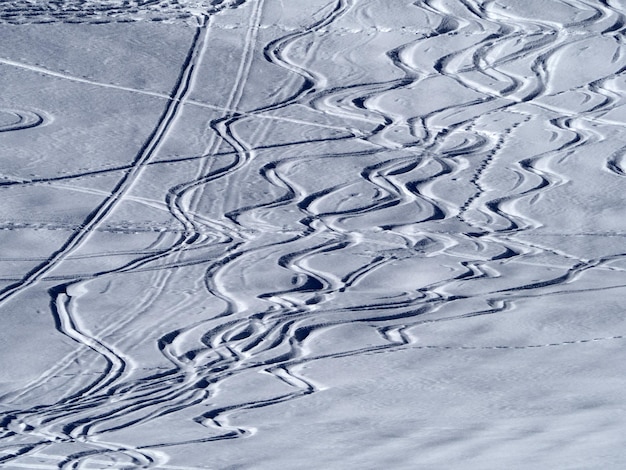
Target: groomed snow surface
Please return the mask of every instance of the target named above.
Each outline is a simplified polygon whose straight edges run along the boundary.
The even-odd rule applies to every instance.
[[[624,183],[626,172],[626,0],[313,0],[149,1],[15,0],[0,3],[0,463],[2,469],[240,469],[575,470],[626,468],[626,265]]]

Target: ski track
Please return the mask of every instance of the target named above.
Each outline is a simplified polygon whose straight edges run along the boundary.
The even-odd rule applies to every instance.
[[[427,0],[406,4],[428,17],[431,29],[399,36],[381,60],[391,78],[383,81],[346,57],[345,62],[359,73],[344,78],[339,64],[335,76],[319,57],[333,31],[345,32],[343,20],[366,21],[377,2],[336,0],[313,14],[309,24],[268,41],[262,30],[264,0],[213,2],[206,6],[172,2],[157,12],[150,2],[111,2],[108,8],[91,5],[55,10],[38,3],[14,1],[2,7],[0,20],[7,23],[84,22],[192,19],[196,34],[173,93],[168,95],[101,83],[3,59],[2,63],[90,86],[116,88],[121,92],[150,94],[167,101],[160,121],[131,165],[86,170],[26,180],[4,176],[0,189],[62,184],[116,173],[123,176],[81,225],[0,221],[2,230],[48,229],[69,231],[66,243],[0,292],[0,306],[7,307],[32,290],[47,287],[56,330],[76,343],[77,349],[22,389],[6,394],[3,400],[15,407],[1,416],[0,464],[24,469],[33,455],[50,462],[37,468],[168,468],[168,447],[255,436],[256,428],[231,425],[229,419],[240,411],[272,406],[312,394],[324,388],[300,371],[309,362],[411,349],[462,350],[525,350],[623,340],[622,332],[532,344],[423,344],[417,339],[421,326],[441,322],[459,322],[476,317],[514,315],[519,303],[538,297],[607,292],[625,285],[577,286],[587,274],[600,270],[623,274],[623,252],[587,258],[528,235],[544,227],[529,209],[571,183],[571,177],[556,171],[564,160],[622,134],[625,126],[610,114],[623,105],[623,90],[614,85],[623,75],[625,15],[610,1],[559,0],[561,6],[585,13],[562,21],[527,17],[492,1]],[[252,8],[246,28],[236,29],[244,44],[225,104],[216,107],[191,98],[213,26],[223,8]],[[616,43],[616,65],[606,74],[564,90],[556,89],[551,65],[578,44],[607,39]],[[96,332],[81,307],[92,295],[90,285],[118,285],[138,275],[152,287]],[[139,428],[168,415],[189,417],[189,410],[196,414],[189,425],[205,427],[206,437],[131,445],[107,438],[121,430]],[[185,108],[209,108],[222,114],[197,131],[206,147],[200,155],[157,157]],[[116,252],[133,258],[116,267],[99,268],[99,260],[111,253],[80,254],[94,232],[116,232],[129,237],[140,231],[161,233],[157,241],[141,250]],[[284,393],[225,405],[215,400],[229,381],[254,371],[268,374],[283,386]],[[120,227],[106,222],[124,200],[134,200],[170,214],[170,226]],[[163,190],[160,201],[130,195],[150,167],[189,165],[188,179]],[[294,136],[289,142],[270,144],[278,125],[309,125],[307,120],[288,116],[297,107],[328,117],[331,124],[309,123],[330,136],[317,139]],[[261,107],[247,105],[254,68],[262,60],[282,74],[282,83]],[[379,338],[377,345],[336,344],[332,351],[318,351],[316,341],[339,328],[358,325],[371,328]],[[52,119],[38,110],[0,109],[0,134],[35,129]],[[371,286],[405,266],[437,272],[439,260],[451,269],[415,285],[401,284],[387,293]],[[558,269],[508,281],[504,273],[542,255],[558,261]],[[42,400],[49,382],[92,360],[93,370],[72,378],[64,395],[52,402]],[[623,179],[625,147],[616,143],[598,164],[609,177]],[[524,129],[535,124],[552,133],[551,144],[519,152]],[[433,109],[419,103],[419,94],[444,82],[456,95]],[[142,371],[128,344],[149,345],[160,354],[150,371]],[[94,260],[94,271],[80,276],[53,274],[70,260]],[[188,271],[196,290],[174,303],[167,293],[178,289]],[[577,110],[558,100],[567,93],[578,93],[589,106]],[[246,194],[249,179],[268,189],[263,197]],[[184,315],[196,308],[197,297],[210,306],[201,315]],[[54,449],[69,442],[78,450],[62,455]],[[515,184],[506,184],[493,175],[515,177]],[[391,32],[380,28],[366,43]],[[166,316],[155,313],[167,304]],[[142,316],[155,320],[142,326]],[[345,130],[336,122],[351,122]]]

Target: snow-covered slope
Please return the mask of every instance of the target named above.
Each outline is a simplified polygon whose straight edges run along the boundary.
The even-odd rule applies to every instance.
[[[624,0],[289,0],[132,2],[24,1],[0,2],[0,425],[0,467],[10,469],[279,469],[603,469],[624,467],[626,291],[624,188],[626,142]]]

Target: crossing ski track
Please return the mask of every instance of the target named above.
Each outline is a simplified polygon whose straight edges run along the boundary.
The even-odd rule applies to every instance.
[[[106,162],[54,176],[0,179],[0,189],[66,186],[100,176],[123,174],[109,193],[77,186],[72,189],[102,196],[102,201],[79,226],[35,226],[70,232],[64,243],[19,279],[0,289],[0,308],[13,309],[35,291],[46,290],[56,331],[75,342],[77,348],[19,389],[3,391],[4,408],[0,417],[0,466],[8,468],[225,468],[229,457],[235,466],[266,468],[251,453],[255,442],[267,442],[268,427],[254,419],[333,393],[344,378],[329,374],[334,365],[389,357],[389,373],[401,375],[392,362],[403,353],[435,362],[479,353],[493,370],[513,354],[552,354],[563,349],[583,371],[594,351],[612,351],[624,341],[623,301],[625,273],[621,194],[624,182],[625,3],[617,0],[558,0],[549,12],[542,1],[425,0],[391,5],[380,0],[337,0],[285,6],[280,16],[267,0],[211,2],[122,3],[99,9],[69,1],[58,12],[41,3],[15,1],[0,11],[0,23],[99,23],[151,20],[184,21],[194,36],[171,94],[102,82],[3,57],[0,64],[98,90],[105,89],[163,100],[164,112],[131,164],[106,166]],[[172,223],[142,248],[100,248],[92,235],[114,229],[108,224],[127,201],[167,214]],[[234,72],[220,103],[203,102],[197,76],[207,72],[216,32],[231,31],[240,46],[226,69]],[[54,119],[43,110],[0,107],[0,136],[41,128]],[[469,460],[439,454],[431,436],[423,435],[425,461],[460,468],[483,468],[495,451],[471,440],[480,451]],[[174,134],[199,144],[186,155],[166,155],[163,149]],[[380,468],[381,461],[364,465],[355,454],[341,468]],[[338,465],[330,453],[300,468]],[[162,167],[172,174],[167,187],[149,176]],[[204,113],[198,128],[189,128],[186,114]],[[64,392],[48,391],[51,383],[65,375]],[[29,230],[29,225],[6,220],[5,230]],[[281,422],[278,437],[288,440],[292,423]],[[204,467],[198,454],[213,453],[220,458]],[[418,458],[411,453],[396,468],[412,468]],[[555,462],[529,447],[531,461]],[[90,267],[75,275],[68,266],[78,260]],[[115,255],[125,255],[113,268],[100,260]],[[618,461],[620,449],[602,447],[601,451]],[[123,237],[136,237],[132,229],[118,228]]]

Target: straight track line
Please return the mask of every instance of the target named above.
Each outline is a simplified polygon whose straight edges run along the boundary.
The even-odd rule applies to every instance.
[[[175,121],[183,103],[191,90],[190,88],[198,60],[207,38],[211,19],[206,19],[198,26],[191,46],[173,92],[170,96],[169,102],[156,127],[137,155],[132,165],[124,176],[120,179],[112,192],[85,220],[80,229],[71,235],[62,246],[45,261],[37,266],[23,277],[20,281],[5,288],[0,291],[0,306],[39,280],[67,257],[71,253],[81,246],[95,229],[115,208],[138,179],[143,169],[158,151]]]

